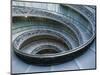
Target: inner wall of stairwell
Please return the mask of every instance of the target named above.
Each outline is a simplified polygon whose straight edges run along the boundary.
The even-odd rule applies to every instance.
[[[12,55],[12,73],[28,73],[41,72],[56,71],[71,70],[92,69],[96,68],[95,53],[96,53],[95,44],[95,33],[96,25],[95,21],[96,14],[95,16],[96,11],[96,7],[94,6],[82,5],[62,4],[49,3],[33,2],[16,1],[12,1],[12,47],[12,51],[11,49]]]
[[[53,52],[56,53],[55,51],[57,51],[54,49],[58,49],[61,50],[56,52],[60,52],[73,49],[88,41],[93,34],[93,29],[91,24],[86,17],[77,11],[72,8],[71,5],[59,4],[54,4],[42,3],[24,2],[14,2],[13,0],[13,5],[12,9],[13,13],[12,12],[13,17],[13,21],[12,30],[13,35],[18,35],[13,38],[15,38],[21,34],[30,30],[34,30],[37,29],[41,32],[44,30],[46,31],[49,30],[49,32],[57,34],[59,33],[62,37],[62,38],[58,40],[54,40],[60,36],[48,38],[48,37],[41,36],[40,37],[38,36],[25,39],[24,43],[22,45],[22,51],[25,51],[26,48],[26,54],[28,50],[29,52],[29,47],[30,49],[33,44],[34,46],[33,50],[36,51],[34,50],[38,51],[38,50],[40,51],[36,53],[41,53],[42,49],[44,53],[47,51],[51,53]],[[49,48],[48,50],[49,46],[55,46],[50,49]],[[55,34],[51,34],[52,37]],[[37,38],[34,42],[33,38],[34,39]],[[25,43],[28,42],[28,41],[30,40],[30,42],[29,43]],[[38,46],[40,48],[37,50]],[[30,53],[33,52],[32,49]],[[40,36],[42,34],[40,32]],[[48,30],[45,30],[46,28]],[[48,31],[47,34],[49,34]],[[49,51],[51,50],[52,52]],[[43,46],[43,50],[42,48]],[[62,48],[64,49],[61,49]]]

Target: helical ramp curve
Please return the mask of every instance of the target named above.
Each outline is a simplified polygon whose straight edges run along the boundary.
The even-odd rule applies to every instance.
[[[22,60],[26,63],[34,64],[39,65],[50,65],[59,64],[63,62],[67,62],[72,60],[82,55],[91,47],[94,42],[96,38],[96,31],[95,12],[95,7],[89,6],[79,5],[75,5],[57,4],[51,4],[53,5],[43,3],[39,6],[38,7],[36,3],[33,4],[33,7],[31,2],[28,3],[30,4],[25,4],[22,2],[21,1],[18,5],[15,0],[12,6],[12,47],[15,54]],[[42,7],[43,6],[45,7]]]

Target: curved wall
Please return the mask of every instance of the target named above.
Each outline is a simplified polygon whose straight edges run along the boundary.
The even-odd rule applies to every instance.
[[[91,48],[91,44],[94,42],[95,38],[95,8],[91,6],[75,5],[57,4],[42,3],[26,2],[21,2],[13,1],[12,10],[12,36],[13,50],[16,55],[20,58],[27,63],[32,64],[40,65],[44,66],[44,65],[48,66],[60,64],[63,62],[65,62],[73,60],[73,61],[84,53]]]

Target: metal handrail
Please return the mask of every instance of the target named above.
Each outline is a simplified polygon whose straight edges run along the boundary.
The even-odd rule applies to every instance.
[[[57,57],[68,54],[72,53],[76,51],[78,51],[83,48],[85,47],[92,42],[95,37],[95,32],[93,35],[88,41],[81,45],[73,49],[68,51],[67,53],[67,51],[63,53],[64,52],[60,53],[51,54],[45,55],[47,54],[39,55],[31,55],[23,53],[20,51],[16,50],[17,52],[23,55],[29,56],[32,57],[37,57],[46,58],[55,57],[56,56]]]
[[[45,9],[37,8],[33,7],[29,7],[29,8],[34,8],[31,10],[36,9],[46,11],[58,14],[58,15],[62,15],[64,17],[69,18],[73,20],[73,22],[77,22],[74,24],[80,24],[86,28],[88,27],[86,26],[82,23],[72,17],[67,15],[65,17],[65,14],[58,12]],[[23,8],[28,8],[28,7],[20,6],[12,6],[15,7],[23,7],[21,8],[25,7]],[[89,32],[91,33],[90,29]],[[23,12],[23,14],[24,14],[24,13]]]

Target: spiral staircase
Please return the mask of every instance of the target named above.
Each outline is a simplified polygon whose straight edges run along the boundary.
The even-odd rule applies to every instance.
[[[11,49],[12,55],[12,73],[22,73],[39,72],[58,71],[66,70],[70,70],[89,69],[95,69],[96,67],[96,63],[95,59],[96,53],[95,49],[96,50],[95,46],[96,42],[96,22],[95,18],[96,8],[95,6],[81,5],[60,4],[48,3],[30,2],[12,1],[12,51]]]

